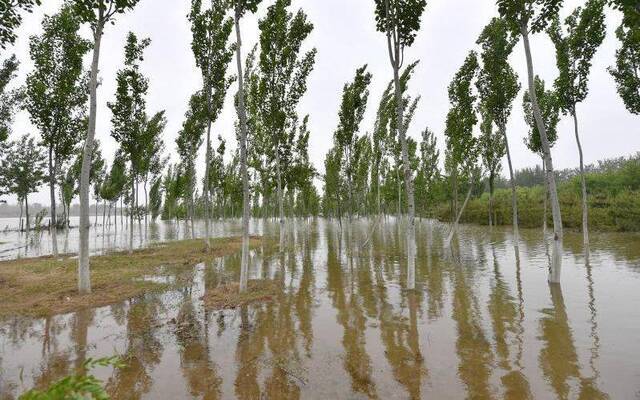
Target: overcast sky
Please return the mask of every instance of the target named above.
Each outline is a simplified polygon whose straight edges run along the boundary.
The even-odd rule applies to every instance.
[[[373,75],[369,105],[361,129],[362,135],[372,128],[379,96],[392,76],[384,35],[375,31],[373,0],[294,0],[291,10],[304,9],[315,27],[307,43],[307,48],[316,47],[318,51],[315,67],[309,79],[308,90],[300,105],[300,115],[310,114],[310,156],[316,168],[322,173],[324,156],[331,146],[343,84],[351,79],[359,65],[368,64]],[[102,44],[100,66],[101,85],[98,89],[98,116],[96,137],[102,142],[104,155],[110,162],[117,146],[110,136],[110,111],[105,104],[114,99],[116,71],[122,67],[124,40],[129,30],[141,37],[149,37],[152,41],[146,52],[142,70],[151,82],[146,103],[149,114],[165,109],[168,123],[164,138],[172,158],[176,161],[175,140],[182,123],[189,97],[201,87],[201,78],[190,49],[191,34],[187,18],[190,0],[141,0],[133,12],[118,16],[115,25],[107,27]],[[469,51],[478,47],[474,44],[482,29],[498,11],[493,0],[430,0],[423,18],[422,27],[413,46],[406,50],[405,61],[421,60],[410,84],[410,92],[422,98],[408,134],[418,140],[423,129],[428,126],[436,133],[439,147],[444,155],[444,124],[448,109],[447,86]],[[634,153],[640,149],[640,118],[627,112],[615,89],[614,83],[606,68],[613,64],[617,41],[613,32],[621,20],[617,12],[607,11],[607,37],[594,59],[587,100],[577,107],[586,162]],[[50,0],[24,19],[15,45],[2,53],[1,59],[14,52],[21,62],[18,78],[14,83],[21,84],[32,67],[28,52],[29,36],[40,33],[43,15],[57,12],[63,1]],[[522,92],[515,102],[508,129],[515,168],[539,164],[539,158],[527,150],[523,142],[527,129],[523,119]],[[559,139],[552,152],[556,168],[576,167],[578,163],[578,155],[571,121],[565,116],[559,126]],[[553,46],[545,34],[533,37],[532,48],[535,71],[550,85],[557,74]],[[233,125],[235,114],[232,107],[233,86],[228,95],[223,114],[213,128],[213,138],[220,134],[235,148]],[[265,0],[256,16],[249,15],[242,20],[244,54],[248,52],[258,39],[257,21],[274,0]],[[509,60],[519,76],[522,87],[526,86],[526,66],[521,42]],[[13,127],[15,136],[27,133],[38,134],[25,111],[17,115]],[[29,200],[48,204],[48,194],[44,187]],[[563,12],[564,16],[583,1],[567,0]],[[90,53],[85,60],[88,69]],[[236,72],[233,63],[229,73]]]

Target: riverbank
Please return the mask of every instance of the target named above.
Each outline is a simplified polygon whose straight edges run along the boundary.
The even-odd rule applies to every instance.
[[[147,248],[136,250],[131,254],[127,251],[109,253],[91,258],[92,294],[80,295],[76,288],[77,259],[68,255],[58,259],[51,257],[27,258],[0,262],[0,315],[16,315],[45,316],[73,311],[87,307],[94,307],[111,304],[129,298],[135,297],[147,291],[160,291],[180,286],[180,278],[178,272],[185,267],[189,267],[240,251],[241,245],[241,237],[211,239],[211,248],[207,251],[203,239],[174,241],[151,245]],[[254,246],[260,241],[255,236],[249,245]]]

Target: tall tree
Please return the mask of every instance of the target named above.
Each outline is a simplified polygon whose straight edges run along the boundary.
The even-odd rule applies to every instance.
[[[559,75],[554,84],[560,107],[565,114],[569,114],[573,117],[574,127],[574,132],[579,153],[582,197],[582,224],[584,248],[587,259],[589,254],[588,213],[588,204],[583,152],[578,129],[577,104],[584,101],[588,93],[588,81],[592,60],[598,48],[603,42],[606,32],[604,10],[604,0],[588,0],[583,8],[578,6],[564,21],[565,32],[563,32],[559,17],[556,15],[547,31],[556,48],[556,59]]]
[[[11,91],[7,90],[7,86],[14,77],[19,65],[19,63],[15,55],[13,55],[4,61],[0,67],[0,160],[3,156],[2,143],[7,140],[11,132],[11,125],[15,111],[19,102],[19,96],[17,91]]]
[[[91,155],[96,128],[97,110],[97,93],[99,62],[102,37],[107,23],[114,23],[115,16],[130,10],[137,4],[139,0],[71,0],[77,12],[85,23],[90,25],[93,36],[93,51],[90,76],[88,86],[90,97],[88,125],[84,148],[80,182],[80,238],[78,264],[78,288],[81,293],[91,293],[91,288],[89,258],[89,229],[90,225],[89,216],[89,188],[91,161]]]
[[[285,169],[292,153],[293,141],[293,122],[298,120],[296,107],[307,89],[306,80],[314,65],[316,52],[315,48],[301,55],[301,49],[304,42],[313,30],[313,26],[307,19],[307,15],[300,9],[295,15],[288,10],[292,0],[277,0],[275,4],[269,6],[266,16],[259,21],[260,37],[259,73],[261,78],[260,88],[265,100],[260,111],[263,128],[269,136],[269,143],[266,150],[275,164],[278,202],[278,210],[280,222],[280,242],[284,244],[284,178],[287,173]]]
[[[494,195],[495,179],[499,174],[501,170],[501,162],[502,158],[505,154],[505,144],[504,137],[500,131],[494,129],[494,125],[491,116],[486,110],[481,108],[482,121],[480,126],[481,134],[478,142],[480,154],[484,165],[489,175],[489,225],[492,226],[496,223],[495,218],[493,204],[494,206]]]
[[[339,118],[338,126],[334,134],[334,141],[336,146],[338,146],[343,157],[341,164],[346,178],[348,193],[348,201],[349,217],[351,218],[354,206],[353,200],[353,181],[356,164],[354,156],[355,148],[358,138],[359,127],[365,112],[369,94],[368,86],[370,85],[372,74],[366,71],[367,66],[365,65],[356,70],[356,74],[354,80],[344,85],[341,106],[338,114]]]
[[[209,230],[210,208],[209,185],[209,171],[211,155],[211,126],[216,120],[223,107],[227,91],[233,80],[225,74],[233,57],[233,48],[227,44],[233,27],[233,19],[225,17],[227,10],[227,0],[211,0],[210,8],[203,10],[202,0],[192,0],[192,4],[189,19],[191,23],[192,39],[191,47],[195,57],[197,66],[201,71],[203,82],[203,93],[206,99],[207,123],[204,185],[205,189],[203,193],[205,201],[205,239],[208,249],[210,245]]]
[[[439,178],[439,169],[438,165],[440,154],[438,149],[435,135],[433,131],[427,128],[422,132],[422,139],[420,143],[420,158],[418,170],[415,181],[416,195],[418,202],[418,210],[425,214],[428,210],[429,206],[429,202],[432,197],[432,191],[434,182]]]
[[[18,28],[22,21],[22,17],[21,12],[32,12],[33,7],[41,4],[41,0],[4,0],[0,5],[0,48],[5,49],[9,45],[14,43],[16,39],[15,30]]]
[[[492,124],[496,125],[504,143],[503,150],[507,156],[511,188],[514,242],[517,249],[519,232],[518,223],[517,190],[506,128],[513,102],[520,89],[517,75],[507,60],[517,41],[510,31],[508,23],[505,19],[493,18],[489,24],[484,28],[477,41],[482,50],[480,55],[482,63],[477,82],[477,87],[480,99],[480,107],[486,115],[483,122],[490,124],[485,126],[486,132],[493,131]],[[502,155],[492,153],[490,158],[493,162],[496,157],[502,159]],[[495,139],[493,134],[485,137],[484,144],[490,144],[485,140],[491,138]],[[499,147],[490,146],[494,150],[499,150]],[[491,144],[498,144],[491,140]],[[489,160],[485,158],[485,162]]]
[[[542,32],[559,10],[562,4],[563,0],[497,0],[498,8],[501,16],[508,22],[512,32],[517,33],[522,37],[527,65],[529,91],[531,95],[532,112],[540,135],[545,163],[546,172],[548,177],[554,228],[554,251],[560,251],[563,233],[562,220],[557,190],[556,180],[548,137],[538,102],[535,92],[534,69],[529,39],[529,35]],[[552,265],[552,270],[559,269],[560,265]],[[559,253],[555,260],[561,260]],[[550,279],[553,279],[554,274],[550,274]]]
[[[91,43],[78,36],[81,22],[70,7],[66,6],[55,16],[46,16],[43,21],[43,33],[39,36],[33,36],[30,41],[30,56],[34,63],[34,70],[27,76],[25,107],[29,112],[32,123],[39,129],[42,139],[41,143],[48,151],[48,174],[51,203],[50,222],[54,257],[58,255],[56,228],[56,199],[55,195],[56,177],[60,167],[71,157],[77,144],[81,142],[85,128],[85,107],[87,96],[87,78],[83,71],[82,57],[90,50]]]
[[[26,214],[26,231],[30,231],[28,198],[29,194],[36,192],[45,180],[46,176],[46,156],[37,145],[34,138],[29,135],[24,135],[17,140],[11,143],[11,150],[8,155],[3,167],[0,171],[8,182],[8,186],[11,192],[17,196],[19,202],[24,202]]]
[[[140,70],[140,63],[143,59],[143,52],[150,43],[149,39],[139,40],[133,32],[128,33],[124,50],[125,57],[124,68],[117,72],[115,101],[107,104],[112,113],[112,128],[111,135],[120,146],[126,159],[129,163],[129,174],[131,187],[131,205],[129,214],[130,220],[129,243],[129,251],[133,252],[133,227],[134,217],[139,211],[136,207],[138,203],[137,198],[137,182],[141,175],[146,158],[145,147],[149,144],[145,142],[145,126],[147,121],[145,97],[148,89],[148,81]],[[83,157],[83,169],[85,160]]]
[[[145,198],[144,214],[146,226],[148,210],[148,186],[149,180],[161,174],[163,169],[163,160],[162,155],[164,151],[164,143],[162,136],[167,124],[167,120],[164,111],[160,111],[149,118],[146,116],[142,127],[141,140],[142,146],[141,150],[142,154],[140,158],[140,174],[142,178]]]
[[[409,219],[407,227],[408,289],[415,289],[415,208],[411,170],[409,163],[409,159],[405,128],[403,120],[403,101],[400,80],[400,72],[404,59],[404,49],[412,45],[420,28],[421,18],[426,6],[426,0],[375,0],[376,29],[386,34],[388,54],[393,71],[397,125],[397,135],[401,144],[405,186]]]
[[[447,115],[445,132],[447,148],[447,163],[452,174],[452,179],[454,198],[454,204],[457,200],[457,188],[460,180],[466,180],[468,184],[468,190],[462,207],[458,210],[454,207],[455,221],[451,229],[446,243],[449,244],[456,230],[460,217],[464,210],[470,196],[474,181],[477,176],[477,167],[478,149],[477,140],[473,135],[473,129],[477,122],[475,108],[476,96],[473,91],[473,85],[479,69],[477,54],[471,51],[449,85],[448,91],[451,108]]]

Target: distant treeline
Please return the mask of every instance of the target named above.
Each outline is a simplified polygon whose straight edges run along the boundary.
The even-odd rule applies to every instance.
[[[622,157],[602,161],[587,167],[587,185],[589,193],[589,205],[590,225],[596,230],[619,231],[640,231],[640,153],[628,158]],[[542,227],[544,219],[544,200],[545,196],[544,177],[541,167],[523,169],[515,173],[518,190],[519,223],[524,227]],[[581,200],[579,172],[571,169],[557,171],[559,186],[558,190],[564,227],[580,229],[581,225]],[[497,180],[494,202],[494,208],[497,224],[508,225],[512,224],[511,199],[507,181],[502,178]],[[461,221],[488,225],[488,189],[478,191],[471,200],[462,216]],[[446,221],[451,220],[451,208],[447,199],[442,199],[434,212],[438,219]],[[547,223],[551,226],[551,212],[548,208]]]

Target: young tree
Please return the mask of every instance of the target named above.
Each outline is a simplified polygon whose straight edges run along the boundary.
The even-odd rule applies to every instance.
[[[573,118],[575,136],[579,154],[582,196],[582,220],[583,240],[587,259],[589,254],[588,213],[587,189],[584,165],[584,158],[578,130],[578,120],[576,106],[585,99],[588,93],[588,81],[592,60],[598,48],[603,42],[606,32],[604,10],[604,0],[588,0],[583,8],[578,6],[564,22],[566,33],[563,33],[559,17],[555,16],[547,31],[555,46],[556,52],[556,61],[559,71],[559,75],[554,84],[560,107],[565,114],[570,114]]]
[[[418,210],[425,214],[428,210],[430,198],[432,198],[432,190],[434,182],[439,178],[439,169],[438,165],[440,153],[437,147],[437,142],[434,132],[427,128],[422,133],[422,139],[420,143],[420,158],[418,170],[415,180],[416,199],[418,200]]]
[[[287,174],[286,168],[294,146],[292,126],[297,119],[297,106],[307,89],[306,81],[314,66],[316,52],[315,48],[301,55],[301,47],[312,31],[314,26],[307,20],[307,15],[300,9],[295,15],[288,11],[292,0],[277,0],[275,4],[269,6],[266,16],[259,22],[260,38],[259,74],[261,79],[259,89],[264,99],[260,112],[263,129],[269,136],[268,144],[264,149],[275,164],[280,228],[280,244],[284,246],[284,183],[284,178]]]
[[[227,10],[227,0],[212,0],[209,9],[202,10],[202,0],[192,0],[192,4],[189,19],[191,23],[192,39],[191,47],[195,57],[197,66],[201,71],[203,82],[203,93],[206,99],[207,128],[206,141],[204,197],[205,201],[205,232],[207,248],[210,247],[209,229],[210,209],[209,184],[209,170],[211,155],[211,126],[216,120],[223,107],[228,88],[234,79],[226,76],[226,72],[233,57],[233,48],[227,44],[233,27],[233,20],[225,17]]]
[[[502,150],[506,152],[509,170],[512,204],[514,242],[517,249],[519,236],[518,221],[517,192],[513,166],[506,128],[513,102],[520,89],[517,75],[508,62],[508,58],[517,42],[509,30],[508,22],[504,19],[494,17],[489,24],[484,28],[477,41],[483,50],[480,55],[482,63],[477,82],[477,87],[480,99],[480,106],[484,119],[489,125],[485,125],[486,132],[493,132],[492,124],[496,125],[504,143]],[[494,139],[487,143],[488,138],[496,139],[495,135],[485,136],[484,145],[495,144],[489,148],[496,150],[501,150]],[[501,159],[503,154],[491,153],[492,166],[496,158]],[[489,160],[485,158],[485,162]]]
[[[334,141],[336,146],[340,148],[340,153],[344,156],[341,165],[346,179],[348,194],[348,200],[349,218],[351,218],[354,206],[353,199],[353,182],[356,163],[354,156],[355,147],[358,140],[358,136],[359,126],[363,118],[367,103],[369,94],[368,86],[370,85],[372,74],[366,71],[367,66],[366,65],[357,69],[355,77],[353,81],[344,85],[341,105],[339,112],[339,123],[334,135]]]
[[[562,0],[497,0],[500,15],[507,21],[513,33],[519,33],[522,37],[527,65],[529,91],[531,95],[532,112],[540,135],[549,185],[554,227],[554,249],[560,249],[563,233],[561,213],[558,197],[556,181],[547,133],[545,128],[540,109],[535,93],[534,72],[533,63],[529,39],[529,35],[542,32],[557,13],[562,4]]]
[[[473,129],[477,122],[475,107],[476,96],[473,92],[473,82],[477,75],[479,67],[476,53],[471,51],[449,85],[448,91],[451,108],[447,115],[445,134],[447,142],[447,163],[452,174],[452,179],[454,198],[456,202],[458,181],[462,178],[468,181],[468,191],[462,207],[458,210],[454,206],[454,211],[457,215],[446,242],[448,246],[457,228],[458,222],[464,210],[470,196],[474,181],[478,174],[477,169],[478,147],[477,140],[473,135]]]
[[[163,194],[162,181],[161,177],[156,177],[152,182],[149,195],[149,210],[151,214],[151,219],[154,223],[159,215],[160,215],[162,206],[162,198]]]
[[[29,111],[32,123],[40,130],[42,138],[41,144],[48,150],[48,174],[51,204],[50,219],[53,252],[56,258],[58,254],[56,228],[56,199],[55,195],[56,177],[60,168],[72,155],[77,145],[83,139],[83,131],[86,127],[85,122],[85,107],[87,96],[87,78],[83,71],[82,58],[90,50],[90,43],[79,36],[80,21],[71,8],[65,5],[57,15],[45,17],[43,23],[43,34],[32,37],[30,43],[30,54],[34,64],[34,70],[27,76],[25,108]]]
[[[493,121],[490,114],[486,110],[481,108],[482,121],[480,126],[481,134],[478,142],[480,154],[485,167],[489,174],[489,225],[492,226],[495,222],[495,217],[493,208],[495,179],[499,174],[501,170],[501,160],[505,153],[505,143],[503,134],[499,131],[494,130]],[[517,213],[513,215],[517,216]]]
[[[14,43],[16,39],[16,35],[14,31],[18,28],[22,21],[22,17],[20,13],[23,11],[32,12],[33,6],[41,4],[41,0],[5,0],[0,6],[0,48],[5,49],[9,45]]]
[[[29,217],[28,194],[36,192],[45,180],[46,157],[37,145],[33,137],[29,135],[24,135],[18,140],[11,143],[11,150],[8,154],[4,167],[1,171],[7,181],[10,191],[15,194],[20,202],[24,202],[26,213],[26,229],[28,233],[30,228]]]
[[[535,82],[536,92],[547,134],[550,147],[554,146],[557,139],[557,125],[559,121],[559,104],[557,94],[552,90],[546,90],[544,81],[536,76]],[[539,155],[543,161],[543,170],[545,169],[542,144],[540,136],[533,114],[530,97],[527,90],[523,97],[523,108],[525,117],[525,121],[529,127],[529,131],[528,135],[525,139],[526,146],[533,152]],[[547,220],[547,213],[548,181],[545,175],[545,180],[544,184],[545,190],[544,199],[543,230],[546,234]]]
[[[87,132],[85,140],[80,182],[80,239],[78,265],[78,288],[81,293],[91,293],[89,257],[89,195],[91,159],[90,159],[95,135],[97,114],[97,93],[99,61],[102,37],[107,23],[114,23],[115,16],[130,10],[137,4],[139,0],[71,0],[76,9],[77,14],[81,16],[82,20],[90,25],[93,36],[93,52],[90,76],[88,87],[90,95],[89,114]]]
[[[162,155],[164,151],[164,143],[162,136],[167,123],[164,111],[160,111],[149,118],[145,115],[145,120],[142,127],[142,133],[141,142],[142,146],[141,150],[142,154],[140,158],[140,174],[142,178],[145,198],[144,214],[146,226],[147,220],[148,208],[149,204],[148,189],[148,181],[161,173],[163,169],[163,162]]]
[[[138,40],[134,33],[129,32],[126,40],[124,68],[117,73],[117,85],[115,101],[107,104],[112,112],[112,130],[111,135],[120,146],[129,164],[129,173],[131,188],[130,227],[129,236],[130,252],[133,252],[133,224],[134,214],[138,212],[137,208],[137,182],[143,170],[143,165],[146,159],[145,148],[150,143],[145,143],[145,128],[147,120],[145,98],[148,88],[148,79],[144,77],[140,70],[140,63],[143,59],[143,51],[150,43],[149,39]],[[85,164],[86,148],[83,158],[83,169]]]
[[[404,59],[404,49],[412,45],[416,36],[416,32],[420,30],[421,17],[426,6],[426,0],[375,0],[376,29],[386,34],[388,54],[393,71],[395,94],[395,100],[397,124],[397,135],[401,144],[405,186],[409,219],[407,228],[408,282],[408,289],[415,289],[415,207],[412,180],[403,114],[403,101],[400,82],[400,72]]]

